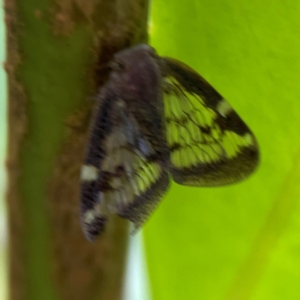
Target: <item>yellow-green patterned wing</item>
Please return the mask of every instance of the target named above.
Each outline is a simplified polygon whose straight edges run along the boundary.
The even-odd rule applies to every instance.
[[[170,174],[178,184],[201,186],[214,186],[228,184],[243,179],[255,169],[259,158],[257,142],[251,131],[230,106],[201,76],[184,64],[171,58],[162,58],[157,55],[154,49],[147,45],[141,44],[115,54],[107,83],[100,89],[91,123],[86,152],[81,173],[80,212],[83,231],[88,240],[93,241],[96,236],[103,231],[111,215],[116,214],[132,222],[135,228],[139,228],[153,211],[169,187]]]
[[[185,185],[206,186],[215,186],[228,184],[242,180],[250,174],[257,166],[259,159],[259,154],[257,141],[249,128],[241,119],[226,100],[207,82],[197,73],[189,67],[174,59],[162,57],[161,62],[164,80],[164,103],[167,144],[170,150],[170,171],[175,182]]]

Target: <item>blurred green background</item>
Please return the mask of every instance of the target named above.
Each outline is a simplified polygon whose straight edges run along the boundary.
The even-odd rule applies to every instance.
[[[173,184],[166,198],[145,226],[144,239],[150,278],[152,298],[156,300],[180,299],[228,300],[239,299],[243,300],[278,299],[292,300],[300,298],[300,210],[299,206],[300,190],[298,182],[300,178],[300,141],[299,134],[300,120],[297,116],[299,109],[300,83],[300,2],[296,0],[281,1],[233,0],[166,0],[153,2],[150,27],[151,43],[161,55],[167,55],[183,61],[198,71],[228,100],[257,136],[261,149],[261,164],[256,173],[247,180],[239,184],[221,188],[197,188],[183,187]],[[0,141],[0,193],[4,188],[3,161],[4,157],[6,128],[5,113],[5,90],[4,73],[1,69],[0,131],[2,137]],[[0,262],[0,299],[6,299],[4,247],[5,235],[3,200],[1,201],[0,212]],[[4,42],[0,46],[0,58],[4,61]],[[3,27],[0,27],[0,36],[4,39]],[[0,15],[3,21],[2,9]]]
[[[299,207],[300,191],[300,140],[299,136],[300,120],[297,116],[300,108],[300,0],[279,1],[233,0],[187,0],[183,1],[165,0],[152,2],[151,43],[161,55],[167,55],[183,61],[198,71],[228,100],[257,136],[261,149],[261,163],[256,173],[240,184],[221,188],[195,188],[173,185],[167,196],[145,227],[144,238],[151,283],[153,300],[200,299],[256,299],[283,299],[287,300],[300,299],[300,211]]]

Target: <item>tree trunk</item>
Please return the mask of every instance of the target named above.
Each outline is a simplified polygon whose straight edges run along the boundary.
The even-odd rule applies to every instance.
[[[90,114],[94,104],[93,97],[108,76],[108,70],[105,65],[115,52],[137,43],[147,41],[147,22],[148,0],[73,0],[41,1],[26,0],[20,1],[6,0],[5,4],[7,33],[7,58],[5,66],[8,74],[9,107],[8,152],[7,162],[8,178],[7,200],[9,225],[9,262],[10,300],[31,299],[65,299],[79,300],[100,299],[121,299],[124,267],[128,232],[127,223],[123,220],[116,218],[112,220],[105,233],[97,239],[95,243],[90,243],[84,238],[79,221],[79,175],[85,144]]]

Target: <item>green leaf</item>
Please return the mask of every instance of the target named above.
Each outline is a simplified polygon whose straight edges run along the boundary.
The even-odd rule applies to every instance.
[[[299,299],[300,261],[300,140],[299,136],[300,118],[297,114],[300,108],[300,51],[300,34],[299,1],[285,1],[191,0],[181,1],[165,0],[152,3],[151,42],[159,54],[176,58],[190,65],[209,81],[231,104],[256,135],[261,149],[261,163],[256,173],[242,183],[222,188],[193,188],[174,185],[146,226],[144,231],[147,257],[152,289],[153,299],[173,300],[180,299],[227,299],[256,299]]]

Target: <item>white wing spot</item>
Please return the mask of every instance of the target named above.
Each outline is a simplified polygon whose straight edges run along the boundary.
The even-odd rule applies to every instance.
[[[83,219],[84,223],[89,224],[93,223],[96,218],[100,217],[104,217],[108,215],[106,207],[98,203],[99,204],[95,204],[93,208],[89,210],[87,210],[84,214]]]
[[[97,215],[97,212],[95,210],[91,209],[91,210],[86,211],[84,215],[84,223],[89,224],[91,224],[93,222]]]
[[[228,113],[232,111],[232,107],[230,105],[226,100],[222,99],[218,104],[216,108],[217,111],[224,117],[225,117],[229,114]]]
[[[80,177],[82,181],[96,181],[98,178],[98,170],[95,166],[89,165],[83,165],[81,171],[81,175]]]
[[[254,144],[254,140],[252,135],[248,133],[246,133],[243,137],[243,138],[245,141],[247,145],[252,145]]]

